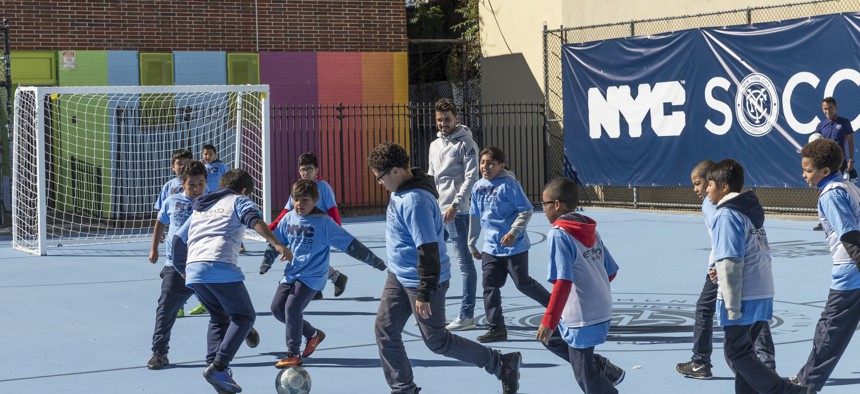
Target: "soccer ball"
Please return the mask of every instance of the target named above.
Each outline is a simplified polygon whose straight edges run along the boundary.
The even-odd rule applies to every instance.
[[[823,137],[821,133],[817,133],[817,132],[811,134],[808,139],[808,143],[810,143],[814,141]]]
[[[276,389],[278,394],[306,394],[310,393],[311,387],[311,377],[305,369],[299,366],[294,366],[281,370],[278,374],[276,380]]]

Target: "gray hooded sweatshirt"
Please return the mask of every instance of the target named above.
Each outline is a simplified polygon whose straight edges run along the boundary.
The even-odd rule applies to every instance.
[[[443,136],[441,132],[436,133],[438,138],[431,143],[429,150],[429,164],[428,175],[433,176],[439,196],[438,201],[440,209],[443,213],[452,205],[461,213],[468,213],[472,187],[479,178],[479,148],[473,138],[471,130],[466,126],[459,123],[449,135]]]

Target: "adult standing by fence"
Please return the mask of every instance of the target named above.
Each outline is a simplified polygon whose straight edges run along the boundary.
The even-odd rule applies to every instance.
[[[833,140],[842,148],[844,155],[844,160],[840,168],[843,173],[850,174],[850,179],[858,178],[854,165],[854,144],[853,137],[854,131],[849,120],[836,114],[838,107],[835,98],[827,96],[822,101],[822,108],[825,118],[816,127],[815,132],[820,134],[825,138]],[[821,231],[822,227],[819,222],[813,229],[817,231]]]
[[[459,123],[458,108],[451,99],[443,98],[435,103],[435,119],[438,130],[437,139],[432,142],[429,149],[429,164],[428,175],[433,176],[439,196],[438,201],[449,240],[453,242],[456,258],[463,277],[463,294],[459,316],[445,327],[449,330],[466,330],[476,328],[474,313],[477,284],[477,274],[474,261],[467,244],[470,223],[469,204],[472,188],[479,177],[478,154],[479,149],[469,128]]]

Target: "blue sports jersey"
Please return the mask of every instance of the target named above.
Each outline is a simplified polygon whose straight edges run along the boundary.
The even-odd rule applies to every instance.
[[[512,246],[501,246],[500,241],[510,230],[519,213],[533,210],[533,206],[525,194],[519,182],[507,171],[502,171],[498,176],[492,179],[481,178],[476,182],[472,192],[470,214],[480,217],[481,228],[484,232],[485,244],[481,251],[494,256],[511,256],[527,251],[531,245],[525,231],[519,234]]]
[[[160,211],[162,207],[164,201],[171,195],[183,192],[184,191],[181,179],[177,177],[173,178],[164,184],[158,197],[154,205],[154,209],[157,211]]]
[[[438,244],[440,263],[439,284],[450,279],[450,263],[443,234],[442,218],[435,196],[428,191],[420,189],[411,189],[392,193],[386,215],[386,247],[389,271],[393,273],[404,287],[417,288],[419,282],[417,266],[418,262],[418,246],[433,242]]]
[[[282,244],[288,247],[293,252],[293,260],[287,263],[281,283],[293,284],[297,279],[314,290],[320,291],[324,289],[328,276],[330,257],[330,245],[341,250],[346,250],[355,238],[341,227],[329,216],[320,210],[316,209],[306,216],[301,216],[295,211],[290,211],[279,223],[275,230],[274,234]]]
[[[831,254],[833,263],[831,289],[842,291],[860,289],[860,273],[851,259],[840,240],[843,234],[860,230],[860,190],[854,184],[843,179],[837,173],[822,180],[818,186],[821,191],[818,203],[818,212]]]
[[[848,119],[840,116],[837,116],[833,121],[825,117],[816,127],[815,131],[822,134],[823,137],[835,141],[843,149],[843,153],[846,153],[847,148],[849,148],[847,141],[847,136],[854,133],[851,123]],[[845,160],[853,156],[845,154]]]
[[[315,205],[325,213],[330,209],[337,206],[335,196],[332,188],[325,180],[317,179],[316,182],[319,194],[319,198]],[[285,208],[291,212],[294,208],[292,198],[289,198]]]
[[[207,187],[209,191],[215,191],[219,189],[219,184],[220,180],[223,176],[228,170],[224,163],[219,160],[217,160],[211,163],[203,163],[207,171]]]
[[[184,192],[171,195],[164,201],[162,208],[159,212],[158,219],[162,224],[169,225],[169,229],[166,239],[171,241],[178,230],[187,220],[192,213],[191,200]],[[166,242],[166,266],[173,266],[172,242]]]

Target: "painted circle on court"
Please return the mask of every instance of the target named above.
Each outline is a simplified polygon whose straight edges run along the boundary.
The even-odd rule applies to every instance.
[[[689,350],[691,346],[698,295],[682,294],[653,294],[615,293],[613,297],[612,322],[606,344],[613,344],[605,350],[615,351],[652,350]],[[817,306],[785,302],[774,300],[773,317],[770,324],[774,344],[783,344],[811,340],[814,334],[814,329],[823,308]],[[546,309],[525,297],[516,297],[513,304],[507,299],[503,306],[509,339],[533,339]],[[721,347],[723,336],[722,331],[715,322],[714,339],[714,347]],[[458,303],[446,305],[448,309],[460,307]],[[479,315],[480,324],[486,324],[485,316]]]

